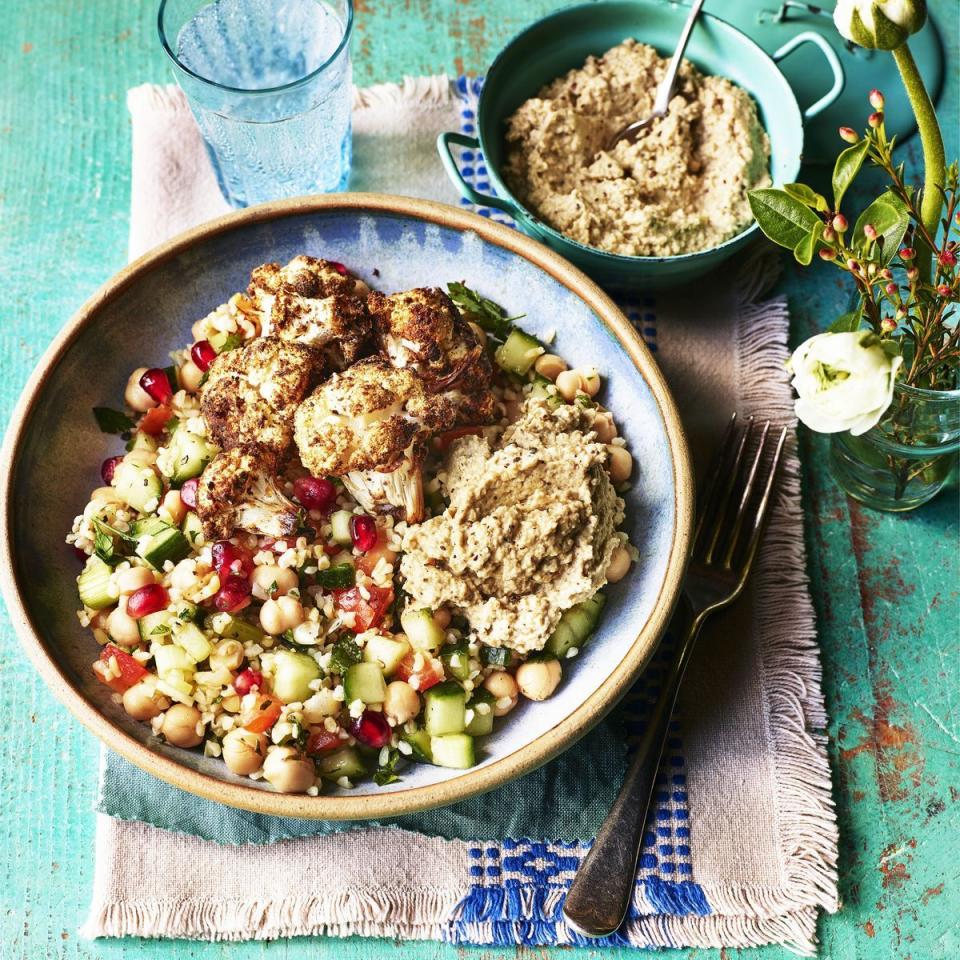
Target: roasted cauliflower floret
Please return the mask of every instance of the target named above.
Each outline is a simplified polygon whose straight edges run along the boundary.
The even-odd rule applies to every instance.
[[[420,468],[430,436],[469,421],[464,419],[473,409],[457,392],[429,393],[422,379],[411,369],[394,367],[380,356],[363,359],[342,373],[335,374],[300,405],[296,414],[295,438],[302,463],[316,476],[340,476],[348,489],[367,510],[400,513],[412,522],[423,516],[423,492]],[[492,415],[492,404],[485,417]]]
[[[197,488],[196,507],[206,538],[210,540],[230,538],[236,528],[281,539],[295,532],[298,526],[298,507],[285,497],[274,478],[277,460],[274,452],[255,443],[244,443],[218,455],[203,471]]]
[[[270,262],[253,270],[248,293],[260,311],[262,333],[314,347],[323,353],[331,369],[341,370],[358,360],[370,343],[372,328],[366,305],[369,289],[363,281],[351,275],[342,265],[307,256],[297,256],[285,266]]]
[[[294,411],[322,370],[322,361],[311,347],[273,337],[259,337],[234,350],[219,355],[210,366],[206,382],[201,390],[201,411],[211,438],[225,450],[253,441],[278,456],[286,451],[292,438]]]
[[[488,392],[492,373],[490,361],[472,329],[446,294],[437,288],[417,288],[387,296],[376,292],[371,293],[367,303],[373,320],[377,345],[394,366],[414,369],[424,381],[429,391],[456,389],[470,395]]]

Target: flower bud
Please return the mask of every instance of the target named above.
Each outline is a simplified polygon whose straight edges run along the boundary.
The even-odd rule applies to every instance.
[[[819,255],[822,260],[827,261],[832,261],[836,259],[837,253],[833,248],[829,247],[819,249]]]
[[[878,233],[876,229],[873,225],[868,223],[864,227],[864,234],[867,239],[871,241],[875,241],[877,239]]]
[[[895,331],[898,325],[896,321],[889,317],[884,317],[881,322],[881,328],[883,332],[888,333]]]
[[[896,283],[891,282],[886,285],[885,290],[888,295],[892,295],[896,294],[899,288]]]
[[[901,305],[896,308],[895,315],[899,321],[906,317],[908,312],[906,306]]]
[[[875,112],[870,114],[867,120],[868,124],[871,128],[876,129],[880,127],[884,120],[884,116],[882,112]]]
[[[824,241],[830,243],[836,240],[836,233],[832,227],[828,223],[824,228],[822,236]]]
[[[878,89],[874,88],[869,93],[868,98],[871,105],[876,111],[882,111],[885,103],[883,95]]]
[[[915,249],[908,247],[903,247],[898,252],[900,259],[904,261],[910,261],[914,259],[915,255]]]
[[[946,284],[940,284],[936,289],[939,296],[946,298],[951,296],[952,290],[950,286]]]
[[[926,0],[837,0],[834,12],[834,21],[838,30],[844,38],[867,49],[893,50],[898,47],[912,34],[920,30],[926,20]]]
[[[911,282],[916,280],[919,276],[919,268],[915,267],[910,267],[906,272],[907,277]]]
[[[884,268],[881,272],[880,276],[888,280],[892,279],[893,275],[892,271],[888,268]]]
[[[845,141],[851,144],[854,144],[858,142],[860,138],[856,131],[852,128],[848,126],[841,126],[838,130],[839,136]]]
[[[838,233],[844,233],[848,228],[848,222],[846,218],[843,214],[837,213],[832,219],[831,224],[834,230]]]
[[[851,272],[856,273],[859,271],[859,262],[855,259],[851,258],[846,261],[846,266]]]
[[[947,249],[947,250],[942,251],[938,257],[938,262],[941,266],[950,267],[957,265],[957,255],[951,250]]]

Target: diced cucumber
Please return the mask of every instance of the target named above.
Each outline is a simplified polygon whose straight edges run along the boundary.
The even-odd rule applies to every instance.
[[[494,708],[496,700],[490,692],[485,689],[481,688],[474,691],[467,708],[468,714],[472,709],[473,713],[464,731],[472,736],[484,736],[492,733],[494,721]],[[487,708],[484,712],[477,710],[478,705],[483,705]]]
[[[537,374],[534,379],[532,387],[529,394],[531,398],[539,398],[545,400],[549,408],[554,409],[564,404],[564,398],[559,393],[551,381]]]
[[[545,644],[544,651],[555,656],[562,660],[571,648],[582,646],[595,629],[606,601],[606,596],[599,590],[594,596],[564,612],[559,623]]]
[[[189,706],[193,705],[194,699],[193,692],[194,686],[181,671],[173,670],[158,680],[155,689],[176,701]]]
[[[494,355],[495,362],[505,371],[521,376],[526,375],[538,357],[545,353],[545,349],[537,339],[515,327],[503,343],[497,349]]]
[[[350,511],[344,510],[338,510],[333,513],[330,518],[331,528],[331,535],[334,542],[341,545],[352,545],[351,523],[353,515]]]
[[[473,737],[464,733],[454,733],[438,736],[432,736],[431,743],[432,762],[439,766],[457,769],[465,769],[475,765],[475,754]]]
[[[152,515],[135,520],[131,523],[129,533],[134,539],[139,539],[144,536],[157,533],[170,526],[169,524],[158,516]]]
[[[177,527],[166,526],[157,533],[146,534],[139,539],[135,553],[158,570],[162,570],[167,560],[175,563],[189,555],[191,551],[190,543]]]
[[[111,583],[112,568],[104,561],[95,555],[89,557],[83,570],[77,580],[79,599],[84,606],[96,610],[104,609],[116,603],[119,596],[119,589]]]
[[[244,338],[239,334],[222,331],[214,331],[208,337],[208,341],[218,354],[237,348],[243,344]]]
[[[184,675],[193,674],[195,670],[195,663],[185,650],[175,643],[161,644],[154,643],[151,647],[158,675],[163,678],[167,678],[170,673],[178,673]]]
[[[169,442],[169,461],[172,471],[170,475],[171,482],[178,486],[187,480],[200,475],[206,466],[218,454],[218,448],[210,442],[186,429],[178,429]]]
[[[425,729],[433,737],[439,737],[448,734],[462,733],[465,728],[465,691],[457,682],[448,680],[430,688],[425,694]]]
[[[470,674],[470,659],[468,647],[466,640],[462,640],[456,644],[450,645],[443,648],[440,657],[448,676],[461,681],[468,679]]]
[[[158,447],[158,443],[155,437],[137,430],[133,435],[129,447],[130,451],[139,449],[152,451],[156,451]]]
[[[277,652],[274,661],[274,671],[272,681],[272,692],[286,703],[302,702],[310,698],[313,692],[308,684],[321,677],[321,670],[314,658],[307,654],[285,649]]]
[[[338,563],[326,569],[317,571],[316,576],[317,585],[325,589],[342,589],[354,586],[356,579],[356,570],[352,563]]]
[[[378,665],[385,676],[389,676],[396,671],[402,661],[410,651],[410,644],[404,639],[394,639],[379,635],[373,635],[368,638],[363,651],[363,660],[369,663],[374,663]]]
[[[116,468],[114,475],[114,485],[118,496],[128,505],[141,512],[148,513],[158,505],[163,489],[161,479],[152,468],[122,461]]]
[[[482,645],[480,649],[480,653],[481,661],[488,666],[495,666],[501,668],[505,668],[510,665],[513,659],[513,650],[503,647],[493,647]]]
[[[175,615],[173,611],[163,610],[142,617],[137,622],[141,640],[148,642],[152,642],[172,634],[172,622]]]
[[[242,643],[258,643],[265,637],[262,629],[240,618],[228,613],[218,613],[208,618],[206,625],[222,638],[237,640]]]
[[[183,623],[192,622],[200,624],[202,620],[200,608],[195,604],[186,600],[181,600],[176,603],[176,618]]]
[[[427,763],[432,763],[431,738],[429,734],[424,729],[418,729],[413,732],[404,734],[402,739],[410,745],[412,752],[411,757],[417,761]]]
[[[207,659],[213,650],[210,642],[202,630],[193,623],[185,623],[173,628],[173,640],[175,644],[183,648],[194,663],[199,663]]]
[[[446,638],[446,632],[436,624],[431,610],[426,608],[414,609],[407,607],[400,616],[401,625],[411,644],[417,649],[434,653],[440,649]]]
[[[367,771],[366,765],[358,750],[353,747],[345,746],[321,757],[316,763],[317,770],[322,778],[334,780],[344,776],[354,779],[364,776]]]
[[[189,511],[185,516],[182,525],[182,531],[192,548],[197,548],[203,546],[205,542],[202,525],[198,515],[193,511]]]
[[[386,695],[386,685],[380,668],[376,663],[361,662],[349,666],[343,676],[343,681],[346,703],[359,699],[366,704],[383,703]]]
[[[358,663],[362,660],[362,654],[358,645],[352,636],[344,636],[337,640],[333,647],[329,664],[330,671],[343,676],[350,665]]]

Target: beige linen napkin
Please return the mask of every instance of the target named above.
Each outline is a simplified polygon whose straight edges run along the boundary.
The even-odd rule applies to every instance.
[[[642,899],[623,936],[633,945],[743,946],[782,941],[805,953],[814,950],[817,908],[836,910],[836,834],[823,729],[825,723],[813,613],[808,593],[799,491],[799,467],[791,437],[785,473],[750,595],[704,634],[680,699],[691,821],[690,860],[710,907],[710,916],[669,916]],[[460,903],[470,890],[471,844],[380,830],[285,841],[269,847],[228,847],[98,815],[94,897],[84,936],[157,936],[220,939],[265,938],[320,933],[505,942],[492,919],[468,916]],[[732,410],[792,423],[792,407],[784,370],[788,318],[784,301],[760,301],[771,280],[771,261],[760,258],[725,271],[725,277],[657,300],[656,354],[674,391],[701,471]],[[225,211],[200,139],[177,89],[141,86],[128,94],[134,130],[130,257],[183,229]],[[460,105],[448,79],[434,76],[356,92],[354,189],[381,190],[456,202],[432,147],[436,132],[460,127]],[[554,942],[574,942],[572,932],[558,922]]]

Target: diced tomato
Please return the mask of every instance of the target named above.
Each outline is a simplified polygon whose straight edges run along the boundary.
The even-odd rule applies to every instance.
[[[364,587],[369,598],[363,596],[358,586],[347,589],[333,591],[335,606],[339,611],[355,613],[354,627],[356,632],[361,632],[381,624],[394,598],[393,588],[381,588],[371,584]]]
[[[121,694],[147,676],[149,672],[131,655],[111,644],[103,646],[99,660],[94,663],[93,670],[98,679],[115,691]],[[114,676],[110,665],[111,658],[115,658],[120,675]]]
[[[340,553],[344,550],[344,546],[336,543],[325,544],[323,548],[324,552],[327,556],[334,556]]]
[[[276,723],[280,716],[282,709],[282,702],[279,698],[269,695],[258,695],[252,709],[244,711],[242,718],[242,725],[246,730],[256,733],[266,732]]]
[[[483,428],[478,426],[468,426],[466,427],[456,428],[437,435],[433,440],[434,446],[442,452],[447,450],[454,441],[464,436],[477,436],[482,435]]]
[[[396,552],[388,548],[386,542],[386,534],[384,530],[378,528],[378,537],[375,546],[356,559],[355,566],[369,576],[381,558],[385,559],[390,565],[394,564],[397,556]]]
[[[172,416],[172,412],[169,406],[161,404],[147,411],[140,420],[138,427],[139,430],[149,435],[154,436],[161,434],[165,426]]]
[[[407,681],[419,692],[423,692],[444,680],[445,676],[442,661],[429,655],[412,649],[400,663],[394,674],[395,679]],[[414,666],[415,660],[418,655],[423,658],[423,663],[419,670],[415,670]]]
[[[308,737],[305,750],[308,755],[320,755],[329,752],[342,746],[344,742],[337,733],[328,731],[324,728],[320,727],[312,730]]]

